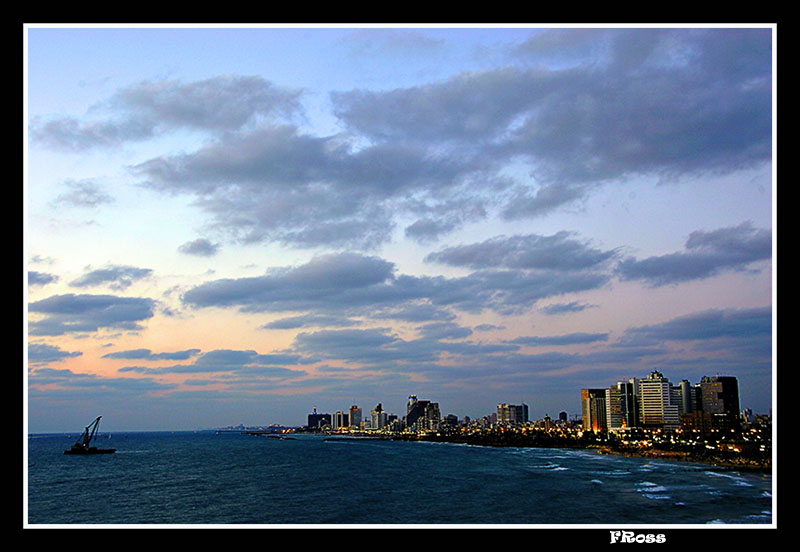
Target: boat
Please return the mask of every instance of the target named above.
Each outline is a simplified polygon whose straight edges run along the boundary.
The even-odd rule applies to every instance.
[[[87,425],[82,435],[71,448],[64,451],[64,454],[79,455],[83,455],[106,454],[115,453],[117,449],[99,448],[95,446],[90,446],[91,441],[97,437],[97,431],[99,426],[99,422],[102,416],[98,416],[94,421]]]

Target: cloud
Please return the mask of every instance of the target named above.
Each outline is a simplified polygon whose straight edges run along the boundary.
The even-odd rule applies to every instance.
[[[219,251],[219,243],[213,243],[207,239],[200,238],[195,240],[184,243],[178,249],[182,254],[208,257],[213,256]]]
[[[464,327],[452,322],[432,322],[419,327],[417,329],[423,337],[430,339],[460,339],[468,337],[473,333],[471,329]]]
[[[629,328],[620,343],[626,345],[638,345],[671,341],[679,341],[710,340],[723,338],[740,340],[759,339],[772,336],[772,307],[763,307],[751,309],[713,309],[679,317],[661,324]]]
[[[767,229],[754,229],[750,223],[745,223],[738,226],[710,231],[698,231],[692,232],[686,242],[686,251],[659,256],[655,256],[640,260],[627,259],[619,263],[617,271],[622,280],[643,280],[654,286],[660,286],[707,278],[711,277],[726,271],[744,271],[753,263],[772,259],[772,232]]]
[[[147,393],[153,391],[171,390],[177,388],[175,384],[164,383],[158,382],[150,378],[112,378],[88,374],[75,373],[70,370],[60,370],[48,368],[38,368],[29,375],[30,391],[32,395],[36,395],[37,386],[50,385],[58,385],[59,391],[50,389],[45,392],[51,398],[63,395],[66,390],[81,391],[80,399],[86,399],[91,394],[97,392],[107,397],[108,392],[120,393],[127,399],[131,399],[131,393]]]
[[[393,226],[392,215],[396,203],[402,203],[416,190],[443,193],[473,171],[475,161],[466,161],[461,155],[442,153],[410,143],[376,144],[356,150],[338,136],[320,137],[303,134],[289,124],[234,133],[193,153],[155,158],[131,167],[134,174],[143,178],[146,185],[158,190],[197,195],[196,203],[215,219],[218,224],[243,241],[276,240],[302,247],[325,245],[370,248],[389,240]]]
[[[594,308],[594,305],[590,305],[582,304],[576,301],[566,303],[559,303],[545,306],[538,310],[548,315],[555,315],[567,313],[580,312],[588,308]]]
[[[43,286],[58,281],[58,276],[51,274],[34,271],[28,271],[28,286]]]
[[[200,349],[190,349],[182,351],[158,353],[154,353],[147,349],[136,349],[132,350],[120,351],[103,355],[102,358],[123,359],[164,360],[186,360],[200,353]]]
[[[199,285],[185,292],[182,298],[185,303],[195,307],[214,306],[240,306],[247,310],[299,310],[322,304],[335,305],[362,304],[364,300],[363,295],[376,288],[383,289],[383,284],[392,278],[393,264],[375,257],[344,253],[318,256],[304,265],[274,269],[264,276],[234,279],[222,279]]]
[[[210,351],[199,356],[191,363],[159,367],[126,366],[118,371],[123,372],[133,372],[153,375],[172,374],[228,372],[238,374],[252,374],[264,377],[297,377],[305,375],[305,371],[286,368],[287,365],[307,364],[315,361],[315,359],[301,356],[293,353],[282,353],[260,354],[253,350],[239,350],[222,349]]]
[[[301,131],[290,119],[300,108],[301,91],[284,89],[257,77],[225,75],[197,82],[164,81],[139,83],[118,91],[103,107],[112,115],[94,120],[65,118],[33,123],[33,136],[50,144],[77,149],[149,138],[178,128],[211,132],[211,140],[195,151],[161,156],[137,163],[129,169],[153,190],[190,195],[217,227],[241,242],[277,242],[307,249],[323,246],[371,251],[390,240],[399,217],[414,216],[405,229],[407,238],[428,244],[465,224],[484,218],[495,208],[509,220],[541,216],[585,198],[597,187],[645,174],[667,179],[710,172],[725,173],[770,162],[772,151],[771,33],[769,29],[554,29],[540,32],[516,50],[515,66],[463,73],[418,86],[390,89],[333,91],[329,98],[343,133],[324,136]],[[376,31],[381,40],[420,45],[419,34]],[[528,174],[507,175],[511,167],[524,167]],[[505,181],[503,195],[489,188]],[[460,211],[455,205],[470,198]]]
[[[430,254],[424,259],[428,262],[437,262],[453,266],[466,267],[475,269],[490,268],[540,269],[570,271],[598,268],[617,255],[615,251],[601,251],[571,237],[571,233],[563,231],[550,236],[532,234],[507,237],[503,236],[492,238],[480,243],[450,247]]]
[[[69,358],[73,358],[81,356],[83,352],[77,351],[71,352],[65,351],[59,347],[42,343],[30,343],[28,346],[28,362],[35,365],[42,364],[47,364]]]
[[[296,329],[306,327],[315,326],[340,327],[357,325],[358,322],[345,317],[318,315],[302,315],[300,316],[288,317],[273,321],[262,326],[265,329]]]
[[[102,328],[129,330],[138,330],[142,328],[138,323],[152,317],[155,304],[153,300],[147,298],[123,297],[108,295],[84,295],[67,294],[54,296],[28,304],[28,311],[44,315],[41,320],[29,321],[28,330],[30,335],[59,335],[75,332],[95,332]]]
[[[571,273],[498,270],[481,270],[460,278],[396,275],[394,264],[376,257],[347,253],[320,256],[305,265],[275,270],[261,277],[216,280],[195,287],[185,292],[182,298],[187,305],[195,307],[236,307],[248,311],[312,310],[318,313],[345,312],[353,314],[378,312],[382,316],[401,316],[402,309],[419,309],[423,304],[441,314],[443,308],[454,308],[477,313],[487,307],[502,312],[512,312],[527,308],[543,298],[601,287],[609,281],[609,275],[579,271]]]
[[[769,29],[609,29],[605,30],[555,30],[539,33],[517,51],[530,65],[461,74],[443,81],[417,87],[376,92],[360,90],[332,94],[336,113],[351,131],[385,143],[416,141],[438,148],[457,148],[468,159],[479,155],[497,160],[496,167],[514,160],[528,164],[534,182],[519,181],[503,212],[510,219],[539,216],[584,197],[597,185],[638,175],[656,175],[667,178],[707,172],[730,172],[771,160],[771,37]],[[547,58],[556,52],[563,57],[557,63]]]
[[[371,312],[372,318],[381,319],[398,320],[406,322],[445,321],[452,321],[456,316],[448,309],[439,307],[430,303],[412,300],[395,307],[377,308]]]
[[[105,268],[92,270],[69,283],[70,287],[92,287],[100,285],[109,284],[110,289],[119,290],[123,290],[129,287],[135,281],[147,277],[152,273],[152,269],[146,269],[129,266],[112,265]]]
[[[114,200],[111,196],[103,191],[98,184],[90,180],[73,181],[71,180],[65,183],[70,189],[68,193],[61,194],[55,199],[56,203],[80,207],[94,208],[104,204],[112,203]]]
[[[509,341],[511,343],[532,346],[556,346],[582,344],[601,342],[606,342],[609,337],[609,333],[588,333],[576,332],[576,333],[554,336],[548,336],[544,337],[532,336],[519,337]]]
[[[111,111],[111,119],[92,121],[66,117],[57,117],[46,120],[37,119],[32,122],[31,134],[35,141],[48,147],[79,152],[94,148],[117,147],[127,142],[150,139],[162,133],[180,129],[199,130],[217,132],[235,130],[256,119],[265,117],[288,116],[299,109],[299,91],[282,89],[259,77],[224,75],[205,80],[185,83],[176,80],[167,80],[152,82],[144,81],[120,90],[103,105],[93,107],[93,111]]]

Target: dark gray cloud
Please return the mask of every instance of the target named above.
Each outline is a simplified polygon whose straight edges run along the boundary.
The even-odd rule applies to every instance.
[[[129,266],[112,265],[104,268],[91,270],[82,276],[69,283],[70,287],[91,287],[108,284],[111,289],[118,290],[123,290],[129,287],[133,282],[147,277],[152,274],[152,270]]]
[[[460,339],[468,337],[473,333],[471,329],[459,325],[453,322],[434,322],[423,325],[416,329],[425,338],[438,340],[443,339]]]
[[[300,310],[321,305],[351,305],[358,306],[369,300],[370,292],[385,290],[385,283],[393,278],[393,263],[374,257],[345,253],[318,256],[302,266],[275,269],[263,276],[246,278],[218,280],[199,285],[187,291],[182,297],[184,302],[195,307],[212,306],[238,306],[248,310]]]
[[[359,322],[345,317],[337,316],[313,315],[310,314],[284,318],[263,325],[262,328],[267,329],[295,329],[307,327],[344,327],[357,325]]]
[[[215,139],[197,150],[145,160],[130,169],[150,187],[166,192],[190,194],[219,229],[244,242],[276,241],[300,247],[330,246],[366,250],[390,241],[397,216],[413,216],[404,231],[409,239],[428,243],[496,209],[508,219],[541,216],[586,197],[597,186],[639,175],[653,175],[666,179],[709,172],[726,173],[770,161],[772,141],[771,34],[769,29],[555,29],[537,33],[516,51],[515,66],[463,73],[419,86],[376,91],[358,90],[332,92],[333,113],[348,132],[325,137],[301,132],[287,117],[299,110],[299,92],[281,89],[257,77],[224,76],[197,82],[168,81],[136,84],[119,91],[105,107],[117,119],[88,121],[66,118],[33,124],[33,137],[74,149],[152,137],[176,128],[211,130]],[[507,176],[508,167],[524,167],[530,175]],[[501,196],[490,188],[504,182]]]
[[[133,297],[122,297],[107,295],[66,294],[54,296],[28,304],[28,311],[44,316],[41,320],[29,320],[28,329],[29,335],[59,335],[75,332],[94,332],[100,329],[133,330],[141,330],[140,322],[153,317],[155,303],[152,299]]]
[[[70,358],[82,356],[82,352],[78,351],[69,352],[64,350],[59,347],[42,343],[30,343],[28,346],[28,362],[34,365],[43,364],[47,364]]]
[[[566,303],[558,303],[546,306],[541,308],[540,311],[548,315],[556,315],[576,312],[580,312],[588,308],[594,308],[595,306],[580,303],[576,301]]]
[[[710,231],[698,231],[692,232],[686,242],[686,251],[659,256],[655,256],[640,260],[627,259],[619,263],[617,270],[620,277],[625,280],[643,280],[654,286],[673,284],[711,277],[726,271],[740,271],[745,270],[754,263],[771,259],[772,255],[772,232],[767,229],[757,229],[747,222],[738,226]]]
[[[164,383],[158,382],[150,378],[112,378],[90,374],[75,373],[69,370],[62,370],[47,368],[38,368],[29,375],[29,382],[31,386],[31,394],[36,394],[37,387],[41,385],[56,385],[63,389],[81,390],[80,399],[86,399],[88,395],[94,392],[116,392],[124,394],[125,398],[130,400],[130,393],[147,393],[153,391],[171,390],[177,388],[175,384]],[[70,393],[48,390],[47,395],[51,397],[70,396]],[[73,397],[78,400],[78,394]]]
[[[414,372],[418,363],[436,362],[445,350],[445,345],[434,339],[428,338],[406,341],[384,327],[365,329],[324,330],[313,332],[301,332],[296,336],[292,346],[293,350],[306,355],[314,355],[322,359],[343,361],[356,366],[369,366],[376,369],[397,370],[403,371],[409,369]]]
[[[529,307],[543,298],[601,287],[609,281],[609,275],[579,271],[570,273],[551,271],[540,272],[500,270],[482,270],[460,278],[395,275],[394,264],[381,259],[354,254],[335,254],[318,257],[305,265],[275,270],[265,276],[211,281],[188,290],[182,298],[186,304],[195,307],[236,307],[249,311],[311,310],[319,313],[346,312],[353,314],[366,313],[389,317],[402,317],[403,309],[413,309],[419,316],[421,305],[427,305],[429,315],[449,307],[475,312],[488,308],[501,312],[513,312]]]
[[[415,191],[437,190],[438,195],[443,194],[473,170],[474,161],[455,154],[440,154],[431,149],[405,143],[375,145],[356,150],[336,136],[323,138],[302,134],[294,127],[285,125],[238,133],[192,153],[153,159],[131,168],[150,187],[165,191],[189,193],[198,196],[197,204],[213,217],[218,225],[242,241],[280,241],[303,247],[326,245],[368,248],[377,246],[390,238],[393,225],[392,217],[395,203],[403,201]]]
[[[549,52],[563,46],[565,52],[574,47],[577,34],[592,42],[592,56],[574,59],[575,69],[563,71],[564,86],[554,95],[538,105],[540,109],[521,126],[514,139],[523,151],[528,148],[542,163],[538,171],[557,180],[594,181],[634,174],[654,172],[669,175],[708,170],[728,171],[770,159],[771,153],[771,31],[767,29],[608,29],[595,32],[556,30],[533,37],[530,47],[549,40]]]
[[[128,350],[105,354],[102,358],[121,359],[125,359],[159,360],[186,360],[200,353],[200,349],[190,349],[182,351],[154,353],[149,349],[140,349]]]
[[[420,243],[433,242],[439,239],[441,235],[450,232],[458,226],[458,221],[445,219],[436,219],[427,218],[423,219],[419,219],[404,229],[406,237],[410,238]]]
[[[28,271],[28,286],[43,286],[58,281],[58,276],[52,274],[39,272],[35,271]]]
[[[645,345],[670,341],[677,341],[681,342],[698,340],[703,341],[723,338],[744,340],[769,338],[772,334],[772,307],[749,309],[732,309],[722,310],[714,309],[676,318],[661,324],[644,326],[628,329],[619,343],[626,346],[635,345]]]
[[[519,182],[507,199],[504,214],[509,218],[537,216],[583,197],[594,184],[635,174],[679,174],[706,170],[729,171],[769,159],[771,152],[770,34],[760,29],[722,30],[611,30],[542,32],[518,50],[524,60],[557,53],[588,56],[554,69],[541,63],[459,75],[423,86],[379,92],[359,90],[332,93],[334,112],[355,136],[369,139],[367,146],[352,148],[341,136],[319,137],[300,134],[294,126],[254,126],[238,133],[248,121],[274,113],[289,114],[297,108],[298,93],[281,90],[256,77],[225,76],[194,83],[141,83],[118,92],[109,104],[115,111],[129,114],[122,124],[102,122],[87,125],[74,120],[51,121],[34,133],[74,145],[152,136],[157,126],[235,131],[196,152],[152,159],[133,167],[154,188],[198,195],[198,204],[240,240],[278,240],[305,247],[327,245],[371,248],[389,239],[398,201],[410,210],[409,199],[420,194],[445,202],[462,185],[477,195],[508,161],[523,159],[534,171],[536,183]],[[465,213],[450,209],[446,215],[423,214],[405,229],[408,238],[428,242],[487,212],[488,198]]]
[[[191,363],[159,367],[127,366],[118,371],[123,372],[131,372],[155,375],[184,373],[209,373],[228,372],[238,374],[251,374],[266,377],[299,377],[305,375],[305,371],[293,369],[285,367],[301,364],[308,364],[317,360],[293,353],[260,354],[253,350],[235,350],[221,349],[210,351],[199,356]]]
[[[602,251],[572,237],[573,233],[562,231],[550,236],[532,234],[507,237],[503,236],[492,238],[480,243],[450,247],[428,255],[425,260],[429,262],[437,262],[453,266],[460,266],[476,269],[491,268],[538,269],[571,271],[597,268],[616,256],[616,251]]]
[[[161,133],[181,128],[219,132],[235,130],[257,118],[281,116],[286,117],[299,109],[299,91],[282,89],[259,77],[224,75],[201,81],[186,83],[174,80],[151,82],[141,82],[120,90],[104,105],[94,107],[92,111],[110,111],[110,119],[92,121],[68,117],[56,117],[32,122],[31,134],[35,141],[53,148],[78,151],[99,147],[116,147],[126,142],[149,139]]]
[[[519,337],[509,341],[509,343],[532,346],[556,346],[582,344],[601,342],[606,342],[609,337],[609,333],[584,333],[579,332],[562,335],[541,337],[537,336],[531,336]]]
[[[397,307],[379,308],[371,313],[372,318],[392,320],[398,320],[406,322],[449,321],[455,319],[455,315],[448,309],[442,308],[427,302],[423,302],[412,300]]]
[[[210,240],[204,238],[200,238],[195,240],[184,243],[178,249],[180,253],[191,255],[209,257],[214,255],[219,251],[220,244],[211,242]]]
[[[380,141],[418,140],[436,147],[456,147],[472,156],[477,150],[496,159],[527,161],[536,181],[534,185],[520,184],[508,201],[504,214],[509,218],[538,216],[585,196],[598,183],[644,174],[672,177],[709,171],[728,172],[767,161],[771,158],[771,35],[769,29],[601,29],[597,30],[554,30],[540,33],[519,49],[520,57],[531,65],[463,74],[438,83],[384,92],[355,91],[333,94],[337,116],[354,131]]]

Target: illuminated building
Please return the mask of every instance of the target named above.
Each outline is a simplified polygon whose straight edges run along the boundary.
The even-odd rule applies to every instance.
[[[318,414],[315,405],[313,408],[313,413],[308,415],[308,427],[313,428],[320,428],[326,426],[330,426],[332,423],[331,414]]]
[[[679,409],[677,404],[673,404],[672,397],[672,387],[668,379],[657,371],[653,371],[648,377],[639,381],[639,393],[641,412],[641,420],[644,427],[671,429],[679,427]]]
[[[349,424],[351,428],[356,429],[360,429],[361,425],[362,417],[362,409],[357,407],[356,405],[352,405],[349,410]]]
[[[582,389],[581,393],[583,420],[583,429],[586,431],[601,431],[607,429],[606,408],[606,389]]]
[[[524,404],[518,405],[513,405],[505,403],[501,403],[497,405],[497,422],[500,423],[513,425],[514,424],[521,424],[528,421],[528,405]]]
[[[636,386],[633,381],[625,382],[621,381],[605,390],[606,406],[606,420],[608,429],[613,430],[620,430],[635,427],[639,425],[639,415],[638,400],[636,396]]]
[[[433,403],[427,400],[417,400],[417,396],[411,395],[407,407],[407,413],[405,423],[406,428],[415,431],[437,430],[439,427],[441,416],[438,403]]]

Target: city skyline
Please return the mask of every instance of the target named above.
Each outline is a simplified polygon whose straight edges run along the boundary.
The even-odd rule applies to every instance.
[[[379,402],[387,412],[402,414],[408,394],[438,402],[443,414],[480,417],[502,402],[530,405],[530,418],[581,413],[580,388],[603,387],[657,370],[678,380],[726,374],[738,378],[742,408],[766,414],[774,407],[775,224],[774,139],[775,27],[768,26],[709,27],[497,26],[296,26],[106,27],[41,25],[25,29],[25,161],[26,421],[29,432],[75,431],[100,414],[108,430],[173,430],[260,424],[298,425],[315,406],[333,412],[358,404],[366,415]]]
[[[708,410],[712,405],[699,406],[691,399],[683,396],[686,392],[683,384],[689,384],[688,388],[699,394],[702,382],[733,379],[735,390],[736,417],[743,416],[746,410],[752,415],[758,414],[772,417],[771,410],[763,412],[753,412],[751,408],[742,405],[740,399],[741,393],[736,376],[723,375],[703,376],[693,382],[684,378],[672,379],[665,375],[655,371],[648,374],[643,374],[630,378],[619,378],[593,389],[583,387],[578,390],[582,398],[578,401],[579,409],[573,412],[563,408],[545,412],[537,418],[528,417],[529,404],[524,399],[515,404],[503,401],[496,403],[494,410],[474,415],[451,411],[446,408],[441,408],[441,416],[454,415],[460,420],[467,418],[473,420],[498,415],[500,409],[517,409],[519,413],[512,417],[516,422],[518,418],[527,421],[543,420],[546,416],[554,419],[566,414],[567,419],[575,421],[585,417],[583,410],[584,392],[601,391],[603,401],[607,400],[606,392],[620,384],[640,385],[655,376],[668,383],[673,389],[672,401],[678,415],[689,413],[699,410]],[[311,414],[318,415],[346,414],[356,408],[360,411],[371,408],[354,400],[348,407],[332,406],[327,408],[314,405]],[[429,397],[422,402],[432,402],[438,404],[435,397]],[[386,413],[402,418],[403,413],[390,412]],[[293,424],[285,427],[298,427],[305,424]],[[375,408],[381,408],[384,401],[380,401]],[[408,399],[417,399],[417,395],[409,395]]]

